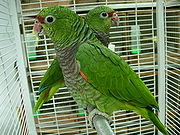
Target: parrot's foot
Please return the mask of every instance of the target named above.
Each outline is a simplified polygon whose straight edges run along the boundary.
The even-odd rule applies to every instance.
[[[109,124],[112,124],[112,119],[108,114],[101,112],[97,109],[93,109],[90,113],[89,111],[88,120],[91,127],[92,128],[94,129],[95,128],[93,123],[93,119],[96,115],[100,115],[106,118]]]

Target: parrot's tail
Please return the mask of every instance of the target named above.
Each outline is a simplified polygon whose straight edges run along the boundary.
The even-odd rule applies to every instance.
[[[157,116],[151,109],[147,108],[138,108],[134,111],[139,114],[145,118],[153,123],[159,131],[165,135],[169,135],[169,134],[166,129],[165,127],[161,122]]]
[[[164,126],[156,115],[155,113],[154,115],[154,112],[150,110],[147,109],[149,118],[152,123],[157,127],[159,131],[165,135],[169,135],[169,134],[166,129],[165,126]]]
[[[42,99],[40,99],[40,96],[39,98],[33,109],[33,113],[34,111],[36,113],[42,106],[44,102],[44,100]]]

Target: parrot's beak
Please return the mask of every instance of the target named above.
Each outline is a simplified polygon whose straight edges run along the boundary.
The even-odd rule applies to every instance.
[[[33,27],[33,33],[37,35],[39,37],[40,34],[45,34],[45,32],[42,26],[41,27],[41,23],[38,23],[36,20],[35,23]]]
[[[111,19],[118,27],[120,19],[119,18],[117,12],[114,12],[111,18]]]
[[[33,27],[33,31],[35,34],[39,34],[41,31],[42,26],[41,25],[40,23],[35,23]]]
[[[38,35],[38,37],[40,33],[43,34],[45,34],[45,32],[42,26],[43,23],[44,25],[44,18],[38,15],[38,16],[35,17],[35,22],[33,28],[33,33]]]

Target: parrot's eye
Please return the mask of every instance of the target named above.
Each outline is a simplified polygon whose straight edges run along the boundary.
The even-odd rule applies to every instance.
[[[39,23],[36,19],[34,23],[37,24]]]
[[[54,22],[55,21],[55,17],[54,17],[50,15],[45,18],[45,23],[50,24]]]
[[[103,11],[100,15],[101,18],[107,18],[108,17],[108,13],[104,12]]]

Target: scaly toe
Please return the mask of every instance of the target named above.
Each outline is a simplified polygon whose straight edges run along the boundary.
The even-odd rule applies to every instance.
[[[112,122],[112,119],[108,114],[101,112],[97,109],[93,109],[90,113],[89,111],[88,119],[89,123],[91,127],[91,128],[95,128],[93,123],[93,119],[96,115],[100,115],[104,117],[108,120],[109,124],[113,123]]]

